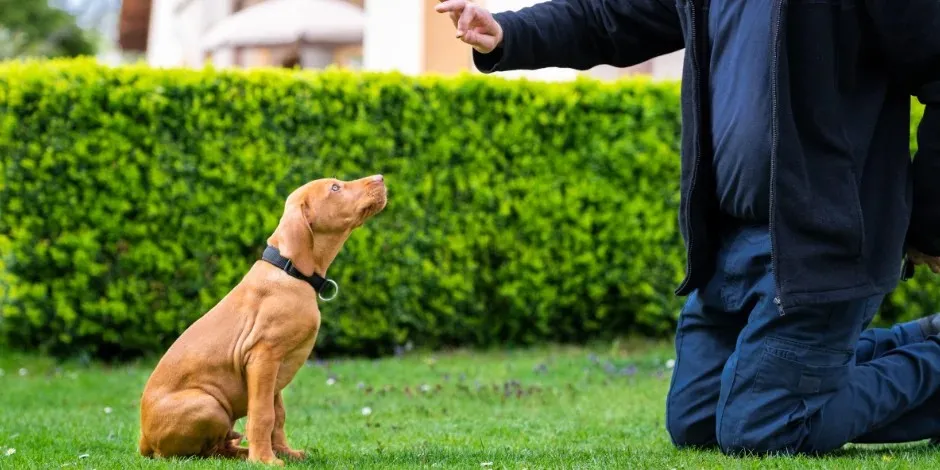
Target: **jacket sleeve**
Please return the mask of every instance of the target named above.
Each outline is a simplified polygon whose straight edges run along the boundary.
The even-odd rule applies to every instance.
[[[560,67],[584,70],[603,64],[625,67],[683,48],[684,41],[674,0],[551,0],[516,11],[493,14],[503,31],[503,40],[501,46],[489,54],[473,53],[475,66],[484,73],[511,70],[530,70],[548,67]]]
[[[912,216],[907,241],[909,246],[931,256],[940,256],[940,82],[933,82],[921,87],[917,93],[918,99],[925,104],[925,111],[917,131],[918,149],[914,158],[912,171],[913,177],[913,203]]]
[[[882,49],[910,82],[913,93],[925,107],[925,112],[917,130],[918,149],[913,160],[913,210],[907,238],[908,246],[931,256],[940,256],[940,2],[933,0],[865,0],[868,14]]]

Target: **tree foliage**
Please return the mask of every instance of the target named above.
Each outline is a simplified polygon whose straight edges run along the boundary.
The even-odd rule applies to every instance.
[[[52,6],[45,0],[0,0],[0,60],[25,57],[74,57],[94,54],[96,50],[93,34],[81,28],[73,15],[62,9]]]

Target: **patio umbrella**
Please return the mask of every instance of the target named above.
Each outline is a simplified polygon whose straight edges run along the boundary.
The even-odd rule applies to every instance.
[[[269,0],[240,11],[219,22],[210,29],[203,38],[202,42],[205,50],[214,50],[224,47],[260,47],[290,44],[331,44],[342,45],[362,42],[365,19],[364,13],[359,7],[340,0]]]

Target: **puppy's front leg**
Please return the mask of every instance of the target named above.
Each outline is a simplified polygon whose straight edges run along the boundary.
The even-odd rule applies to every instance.
[[[279,362],[266,359],[258,358],[249,362],[246,368],[248,395],[248,419],[246,432],[249,443],[249,461],[279,465],[283,466],[284,462],[275,456],[272,446],[272,435],[276,419],[274,408],[275,385]]]
[[[275,421],[274,429],[272,437],[273,448],[276,454],[280,456],[286,455],[290,458],[295,459],[304,459],[306,454],[302,451],[294,450],[289,447],[284,429],[286,418],[286,411],[283,402],[281,392],[277,392],[274,399]]]

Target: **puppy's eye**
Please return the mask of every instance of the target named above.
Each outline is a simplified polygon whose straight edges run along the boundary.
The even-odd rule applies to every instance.
[[[331,191],[336,192],[340,190],[340,186],[338,184],[334,183],[331,188]]]

